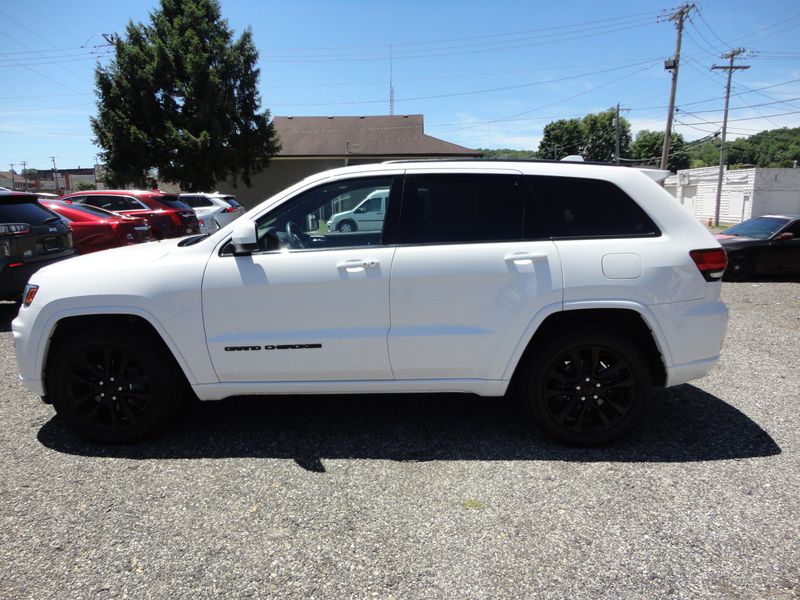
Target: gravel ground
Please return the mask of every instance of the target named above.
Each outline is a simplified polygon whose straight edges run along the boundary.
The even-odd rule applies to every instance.
[[[643,428],[624,442],[601,450],[560,447],[526,430],[507,403],[462,396],[390,396],[235,400],[197,405],[158,439],[137,446],[109,448],[83,442],[61,426],[52,410],[18,384],[9,324],[12,306],[0,304],[0,461],[0,598],[203,598],[207,597],[346,598],[800,598],[800,395],[800,283],[791,281],[724,284],[723,293],[733,313],[720,366],[703,380],[658,393]]]

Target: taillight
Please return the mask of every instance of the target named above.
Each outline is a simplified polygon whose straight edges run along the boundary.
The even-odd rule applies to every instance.
[[[232,213],[236,212],[236,208],[232,207],[234,206],[229,206],[229,207],[223,210],[222,212],[227,213]]]
[[[695,250],[690,251],[690,255],[694,262],[706,281],[717,281],[722,278],[724,272],[727,266],[727,255],[723,248]]]
[[[26,234],[30,232],[31,228],[30,224],[22,223],[4,223],[0,225],[0,235],[15,235]]]
[[[178,213],[174,212],[169,213],[169,215],[172,220],[177,227],[182,227],[183,223],[181,217]]]

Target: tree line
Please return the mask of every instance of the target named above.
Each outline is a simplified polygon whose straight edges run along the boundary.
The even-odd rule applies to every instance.
[[[606,111],[579,118],[555,120],[544,127],[543,137],[536,150],[480,149],[486,158],[549,159],[559,160],[569,155],[581,155],[586,161],[613,162],[615,158],[617,128],[613,121],[616,115],[615,109],[611,108]],[[781,128],[761,132],[748,137],[729,141],[727,163],[730,169],[744,166],[771,167],[795,167],[800,161],[800,128]],[[665,133],[659,131],[641,130],[632,138],[629,120],[620,116],[619,133],[620,160],[624,163],[660,165]],[[668,167],[673,172],[684,169],[719,165],[720,141],[717,136],[693,142],[686,142],[681,134],[673,133],[671,137]]]

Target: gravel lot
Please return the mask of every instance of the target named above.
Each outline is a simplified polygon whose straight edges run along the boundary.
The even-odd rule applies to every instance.
[[[198,405],[157,440],[130,447],[107,448],[82,441],[63,428],[50,409],[18,383],[9,324],[14,307],[0,304],[0,461],[0,598],[208,597],[397,598],[793,598],[800,594],[800,282],[761,282],[723,284],[732,315],[721,365],[703,380],[659,393],[640,433],[610,448],[582,450],[557,446],[526,430],[506,403],[461,396],[402,396],[238,400]]]

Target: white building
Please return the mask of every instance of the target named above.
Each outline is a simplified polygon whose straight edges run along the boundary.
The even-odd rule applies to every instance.
[[[747,168],[746,169],[728,170],[724,172],[720,205],[720,223],[730,224],[737,223],[755,216],[773,213],[800,213],[800,168]],[[682,170],[666,179],[665,188],[691,213],[704,223],[714,218],[718,175],[718,167],[703,168]]]

